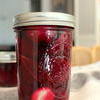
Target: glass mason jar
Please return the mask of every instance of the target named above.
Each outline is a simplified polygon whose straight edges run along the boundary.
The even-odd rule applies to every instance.
[[[27,13],[18,15],[15,17],[15,21],[14,28],[17,35],[17,54],[18,60],[19,86],[19,100],[68,100],[69,94],[70,75],[71,63],[71,56],[72,38],[72,34],[74,27],[74,20],[73,16],[66,14],[62,13],[50,12],[38,12],[34,13]]]
[[[5,52],[0,51],[0,86],[3,87],[10,87],[17,86],[17,68],[16,59],[15,52],[9,52],[5,51]]]

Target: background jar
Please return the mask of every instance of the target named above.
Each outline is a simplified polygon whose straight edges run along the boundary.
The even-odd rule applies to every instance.
[[[16,56],[15,52],[7,51],[0,51],[0,86],[3,87],[12,87],[17,86],[17,69]]]

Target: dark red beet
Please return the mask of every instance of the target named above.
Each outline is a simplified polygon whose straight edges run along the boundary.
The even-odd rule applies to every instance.
[[[20,46],[19,50],[18,48],[20,55],[26,56],[30,58],[32,58],[37,55],[38,46],[37,43],[38,43],[36,37],[38,35],[34,35],[34,41],[31,41],[30,38],[28,38],[26,33],[28,32],[23,33],[22,31],[21,33],[18,40],[18,45],[20,45]]]
[[[64,96],[66,95],[66,91],[68,87],[67,88],[70,72],[70,66],[69,61],[68,63],[65,57],[54,57],[56,58],[52,57],[54,58],[49,58],[49,61],[47,62],[45,62],[45,64],[48,63],[48,68],[47,65],[44,65],[42,68],[42,70],[39,74],[41,75],[40,80],[41,82],[39,83],[43,86],[47,86],[53,89],[53,90],[56,95],[56,96],[60,97],[60,96]],[[63,92],[63,95],[62,94]]]
[[[21,87],[19,89],[19,93],[21,96],[22,100],[26,100],[30,98],[31,100],[32,91],[36,89],[37,89],[38,85],[37,82],[38,84],[37,79],[37,75],[36,77],[37,71],[37,66],[33,60],[24,56],[20,56],[19,65],[20,66],[19,69],[19,79],[21,80],[20,83]]]
[[[25,56],[32,57],[33,51],[34,53],[33,48],[33,44],[32,46],[33,43],[29,40],[26,38],[24,33],[21,33],[20,38],[19,42],[18,40],[20,46],[19,50],[20,54]]]
[[[9,87],[17,86],[17,64],[15,63],[0,63],[0,86],[4,86]]]
[[[30,27],[31,28],[27,27],[30,28],[23,31],[25,32],[27,38],[32,41],[35,42],[36,42],[37,39],[39,41],[37,42],[45,41],[47,43],[51,43],[54,38],[54,37],[58,36],[56,35],[56,31],[55,31],[51,29],[50,30],[51,26],[46,26],[48,25],[44,26],[46,25],[42,26],[34,26],[34,28]],[[52,27],[56,27],[58,26],[54,26]],[[31,29],[31,30],[30,31],[30,29]]]
[[[37,80],[37,75],[36,77],[37,71],[37,67],[38,69],[37,65],[38,66],[36,62],[33,62],[35,61],[31,59],[24,56],[19,57],[21,58],[19,62],[19,65],[22,66],[18,68],[20,69],[21,68],[20,72],[21,71],[23,71],[23,72],[21,72],[22,75],[24,71],[25,71],[27,71],[24,73],[29,73],[25,75],[27,76],[25,77],[24,75],[25,78],[29,75],[29,79],[32,79],[30,77],[31,77],[36,80]]]
[[[67,31],[63,32],[56,42],[58,44],[62,43],[60,44],[65,43],[68,47],[68,45],[71,46],[71,44],[72,40],[71,42],[72,37],[72,33],[71,32],[66,30]]]
[[[67,31],[62,34],[61,35],[54,43],[47,51],[50,56],[64,56],[69,58],[67,59],[70,59],[70,55],[72,43],[71,39],[72,41],[72,36],[70,32],[69,31],[67,32]]]

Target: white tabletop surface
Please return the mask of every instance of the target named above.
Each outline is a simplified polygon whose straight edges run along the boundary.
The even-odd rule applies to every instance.
[[[81,67],[73,67],[72,70],[72,76],[71,87],[70,100],[100,100],[100,62],[97,63]],[[0,88],[0,100],[18,100],[17,90],[16,86],[15,88]]]

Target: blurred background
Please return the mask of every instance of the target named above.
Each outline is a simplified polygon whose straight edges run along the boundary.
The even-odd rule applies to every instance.
[[[0,0],[0,50],[5,49],[9,49],[9,45],[11,49],[14,49],[15,41],[15,34],[13,31],[13,17],[18,14],[21,13],[31,11],[35,12],[40,11],[53,11],[62,12],[74,15],[76,20],[76,26],[74,35],[74,39],[75,45],[86,46],[92,46],[100,43],[100,12],[99,14],[100,6],[100,0]]]
[[[2,47],[4,51],[4,49],[14,49],[14,47],[13,47],[15,44],[15,33],[13,31],[13,17],[18,14],[21,13],[27,12],[30,11],[34,12],[45,11],[52,11],[63,12],[71,14],[74,14],[74,4],[73,0],[0,0],[0,48],[1,46],[0,50],[2,50]],[[10,48],[9,47],[10,45]]]
[[[77,67],[73,67],[72,73],[75,78],[72,78],[72,88],[76,89],[76,91],[79,90],[79,92],[76,92],[76,95],[72,90],[72,96],[71,100],[78,100],[80,96],[80,100],[96,100],[100,100],[100,94],[99,96],[100,90],[100,45],[100,0],[0,0],[0,51],[15,51],[15,42],[16,44],[15,34],[13,28],[13,20],[14,16],[20,13],[28,12],[30,11],[34,12],[45,11],[62,12],[70,14],[74,16],[75,16],[75,30],[73,36],[74,43],[74,47],[72,49],[72,66],[79,66]],[[81,66],[84,66],[85,64],[84,70],[83,71],[83,67],[81,71],[80,66]],[[78,73],[77,77],[75,76],[73,72]],[[89,84],[84,85],[84,84],[89,81]],[[95,62],[98,62],[99,60],[99,63],[95,64]],[[84,75],[86,76],[84,79]],[[79,74],[82,73],[82,75]],[[95,73],[97,74],[92,74]],[[98,93],[93,93],[96,92]],[[89,63],[89,67],[88,65]]]
[[[100,12],[99,14],[100,8],[100,0],[0,0],[0,50],[12,50],[12,52],[15,48],[16,39],[15,38],[15,34],[13,28],[13,20],[14,16],[20,13],[28,12],[30,11],[34,12],[45,11],[62,12],[70,14],[74,16],[75,16],[75,30],[73,35],[74,39],[74,45],[77,46],[83,46],[92,48],[95,45],[99,45],[100,43]]]

